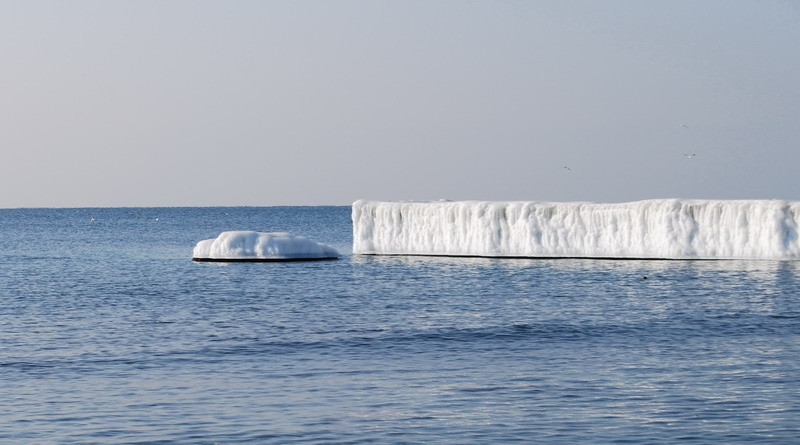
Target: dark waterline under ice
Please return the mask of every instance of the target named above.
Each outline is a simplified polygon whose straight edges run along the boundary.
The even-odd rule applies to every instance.
[[[0,333],[0,394],[5,413],[0,419],[0,443],[363,443],[502,443],[515,441],[541,443],[689,442],[704,443],[790,443],[800,436],[800,289],[800,261],[668,261],[563,259],[553,260],[352,256],[350,207],[281,207],[277,208],[65,209],[0,210]],[[340,261],[299,263],[192,263],[192,246],[225,230],[279,231],[300,234],[338,249]]]

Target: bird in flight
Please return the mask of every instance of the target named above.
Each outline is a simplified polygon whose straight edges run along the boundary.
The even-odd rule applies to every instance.
[[[683,156],[690,159],[696,156],[696,154],[694,153],[684,153]]]
[[[569,171],[572,171],[570,170],[572,169],[567,166],[563,166],[563,168]]]

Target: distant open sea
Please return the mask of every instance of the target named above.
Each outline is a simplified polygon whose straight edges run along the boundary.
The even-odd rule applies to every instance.
[[[0,210],[0,444],[151,443],[222,444],[245,443],[545,443],[800,443],[800,261],[686,261],[444,258],[352,255],[350,207],[246,207],[238,208],[128,208]],[[330,245],[343,253],[338,261],[287,263],[192,263],[192,246],[225,230],[288,231]]]

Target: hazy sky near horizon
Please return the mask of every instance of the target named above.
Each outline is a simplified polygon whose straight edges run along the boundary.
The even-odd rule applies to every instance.
[[[347,205],[357,199],[447,199],[617,202],[653,198],[800,199],[800,2],[775,0],[639,1],[504,0],[299,1],[84,1],[0,0],[0,146],[4,152],[0,172],[0,207]]]

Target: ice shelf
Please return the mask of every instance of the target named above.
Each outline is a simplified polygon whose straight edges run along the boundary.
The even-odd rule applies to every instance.
[[[656,199],[628,203],[548,202],[488,202],[484,201],[388,202],[358,200],[352,206],[353,234],[353,253],[358,254],[475,256],[488,257],[568,257],[613,258],[715,259],[800,259],[798,228],[800,221],[800,202],[776,200],[704,200]]]

